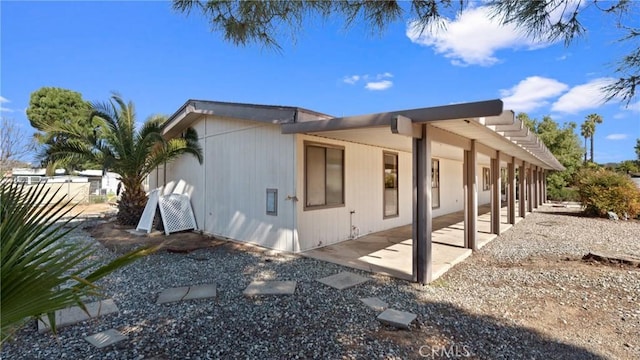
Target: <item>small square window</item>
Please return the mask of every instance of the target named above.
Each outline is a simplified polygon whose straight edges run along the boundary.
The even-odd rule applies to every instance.
[[[267,189],[266,192],[266,214],[268,215],[272,215],[277,216],[277,189]]]

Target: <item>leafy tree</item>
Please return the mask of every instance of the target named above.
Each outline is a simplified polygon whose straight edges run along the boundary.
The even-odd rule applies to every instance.
[[[617,172],[626,173],[624,174],[636,173],[640,172],[640,167],[636,161],[629,160],[625,160],[616,165],[615,169]]]
[[[44,164],[48,164],[50,168],[63,167],[69,171],[83,169],[91,165],[81,162],[74,162],[69,160],[65,162],[54,163],[50,153],[51,148],[67,142],[67,135],[53,131],[57,128],[64,127],[74,127],[76,132],[81,132],[87,135],[94,131],[88,120],[91,109],[90,104],[83,99],[80,93],[70,90],[54,87],[43,87],[31,94],[29,105],[26,112],[31,125],[39,131],[34,136],[40,144],[44,145],[40,158]]]
[[[15,184],[3,179],[0,183],[0,226],[1,260],[0,282],[2,298],[0,305],[0,334],[0,344],[6,340],[29,319],[47,314],[53,330],[55,331],[55,322],[54,311],[73,305],[83,306],[81,298],[98,293],[94,282],[115,270],[154,250],[155,249],[140,249],[105,264],[98,260],[92,260],[94,251],[92,247],[64,241],[64,236],[74,229],[68,225],[72,218],[61,220],[70,210],[69,201],[62,198],[54,202],[55,194],[44,190],[44,185],[29,187]]]
[[[596,127],[597,124],[601,124],[603,121],[602,117],[599,115],[594,113],[592,114],[587,115],[585,122],[589,124],[590,146],[590,161],[594,163],[594,138]]]
[[[474,2],[462,0],[458,2],[448,0],[376,1],[359,0],[347,1],[287,1],[277,0],[255,1],[181,0],[173,0],[173,7],[176,11],[187,14],[194,10],[201,12],[210,22],[212,30],[222,32],[225,39],[237,45],[256,43],[271,47],[280,48],[277,38],[283,28],[288,28],[291,39],[308,24],[309,17],[315,16],[327,20],[341,18],[347,28],[360,22],[373,33],[382,33],[389,24],[399,21],[415,21],[422,31],[427,31],[442,24],[443,16],[470,6],[477,6]],[[532,37],[545,41],[562,39],[567,47],[575,38],[584,35],[587,29],[581,24],[581,19],[590,15],[587,10],[595,8],[615,18],[619,28],[623,29],[628,33],[620,41],[634,43],[640,41],[640,29],[637,25],[636,12],[640,7],[640,2],[621,0],[606,2],[591,0],[592,6],[585,6],[584,1],[566,0],[547,0],[533,1],[511,0],[496,0],[488,3],[496,19],[503,24],[514,24]],[[621,59],[616,70],[619,80],[606,87],[608,99],[619,98],[629,103],[635,95],[635,89],[640,83],[640,46],[631,46],[632,51]]]
[[[638,138],[636,142],[636,146],[634,147],[637,157],[637,159],[640,163],[640,138]]]
[[[159,165],[169,162],[184,154],[192,154],[202,163],[202,151],[198,141],[197,132],[190,127],[182,137],[167,140],[162,137],[161,126],[167,118],[160,116],[152,116],[137,130],[134,104],[130,102],[126,103],[119,95],[115,94],[106,102],[92,104],[91,123],[95,130],[88,136],[76,127],[65,126],[55,129],[56,134],[60,133],[67,137],[68,141],[52,147],[51,154],[57,159],[89,160],[102,165],[104,169],[118,173],[124,188],[118,203],[119,210],[117,217],[120,224],[129,225],[136,225],[144,209],[147,199],[143,186],[143,182],[147,175]]]
[[[518,118],[526,124],[540,139],[545,144],[549,150],[566,169],[563,171],[554,172],[548,175],[547,180],[549,196],[553,199],[561,199],[566,196],[566,188],[572,185],[574,176],[580,168],[583,152],[581,147],[579,138],[575,132],[577,125],[573,122],[569,122],[561,126],[550,117],[545,115],[542,121],[531,119],[524,113],[519,113]]]

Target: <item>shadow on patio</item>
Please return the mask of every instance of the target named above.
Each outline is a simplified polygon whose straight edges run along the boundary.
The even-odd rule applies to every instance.
[[[406,280],[412,280],[412,224],[365,235],[353,240],[349,240],[317,249],[309,250],[301,254],[305,256],[375,273],[383,274]],[[432,247],[432,280],[437,279],[456,264],[462,261],[472,254],[472,250],[464,248],[464,211],[457,212],[433,218]],[[477,237],[478,249],[498,236],[491,233],[491,220],[490,205],[478,206]],[[507,207],[501,207],[500,227],[501,233],[511,228],[507,220]],[[516,216],[516,223],[523,219]]]

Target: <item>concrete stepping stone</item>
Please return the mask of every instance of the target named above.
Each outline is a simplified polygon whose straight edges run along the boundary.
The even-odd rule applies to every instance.
[[[77,323],[100,316],[119,312],[117,307],[112,299],[108,299],[87,304],[85,304],[88,314],[80,307],[76,306],[55,311],[55,323],[57,328]],[[50,330],[50,325],[48,317],[45,314],[38,322],[38,331],[42,333]]]
[[[368,298],[361,298],[360,300],[366,305],[372,309],[381,312],[388,308],[388,304],[377,297],[370,297]]]
[[[165,289],[158,294],[157,304],[162,304],[172,302],[195,299],[214,298],[217,294],[215,284],[205,284],[201,285],[198,285]]]
[[[254,281],[242,292],[246,296],[273,295],[289,295],[294,294],[297,283],[296,281]]]
[[[85,337],[85,340],[93,345],[97,348],[103,348],[107,346],[111,345],[123,340],[127,339],[127,337],[115,329],[110,329],[103,332],[98,333]]]
[[[408,329],[411,322],[413,322],[417,317],[417,315],[412,313],[397,310],[393,309],[387,309],[376,318],[383,323],[399,328]]]
[[[351,272],[340,272],[340,273],[319,279],[317,281],[334,288],[341,290],[349,288],[363,283],[370,280],[369,278],[366,278]]]

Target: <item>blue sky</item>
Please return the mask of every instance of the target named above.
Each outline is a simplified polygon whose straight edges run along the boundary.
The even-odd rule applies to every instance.
[[[31,93],[44,86],[62,87],[80,92],[88,101],[104,101],[114,90],[136,103],[139,121],[153,114],[172,114],[188,99],[197,99],[264,104],[298,106],[337,116],[352,115],[499,98],[505,100],[505,108],[526,112],[536,119],[548,114],[558,122],[573,121],[580,124],[589,113],[599,113],[605,122],[597,128],[595,139],[595,160],[600,163],[635,159],[634,146],[640,135],[640,100],[636,97],[627,108],[617,100],[603,105],[599,85],[611,79],[615,62],[630,46],[615,41],[622,35],[615,27],[614,19],[591,12],[585,23],[590,32],[567,48],[561,43],[533,43],[513,30],[491,24],[483,7],[477,7],[449,21],[446,32],[417,34],[408,23],[395,23],[380,37],[358,27],[345,31],[339,21],[311,22],[293,43],[286,37],[282,39],[283,50],[279,52],[256,46],[238,47],[223,41],[221,34],[211,33],[202,16],[187,16],[172,11],[170,2],[25,2],[1,1],[1,24],[0,103],[2,116],[14,120],[28,133],[33,132],[25,115]]]

